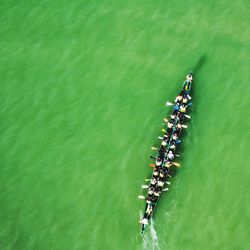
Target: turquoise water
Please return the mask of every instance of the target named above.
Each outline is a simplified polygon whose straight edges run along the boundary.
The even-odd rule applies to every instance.
[[[249,80],[249,2],[243,0],[235,2],[213,1],[206,3],[195,1],[160,1],[156,3],[149,1],[56,1],[52,3],[45,1],[39,2],[4,1],[0,8],[0,83],[1,97],[0,114],[1,122],[0,215],[0,245],[3,250],[22,249],[164,249],[250,249],[250,219],[249,186],[250,171],[248,161],[250,119],[248,115],[250,85]],[[157,137],[161,132],[162,120],[171,110],[163,105],[167,100],[172,101],[179,90],[186,73],[195,66],[203,55],[204,63],[195,73],[192,118],[183,140],[180,162],[182,166],[173,180],[170,191],[162,197],[154,218],[155,226],[146,233],[144,240],[140,236],[139,216],[145,205],[136,197],[144,192],[139,188],[152,171],[149,167],[150,146],[157,145]]]

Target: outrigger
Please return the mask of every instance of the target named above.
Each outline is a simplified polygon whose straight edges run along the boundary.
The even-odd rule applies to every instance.
[[[173,106],[173,110],[171,114],[169,119],[165,118],[164,117],[165,127],[162,131],[164,133],[163,136],[157,137],[161,140],[161,144],[159,148],[155,147],[151,147],[152,150],[157,152],[156,156],[151,156],[150,158],[154,159],[155,163],[149,165],[154,168],[151,178],[144,181],[150,182],[149,185],[142,185],[142,188],[147,189],[147,197],[140,195],[139,194],[139,198],[146,200],[145,210],[143,216],[140,221],[141,225],[141,235],[143,235],[147,226],[151,223],[151,220],[161,195],[163,191],[168,191],[168,187],[170,183],[169,179],[171,178],[170,173],[172,167],[180,167],[180,164],[174,161],[176,157],[180,157],[176,152],[181,140],[179,139],[181,135],[182,129],[188,127],[184,124],[184,120],[192,118],[187,114],[188,107],[191,106],[191,85],[193,81],[193,72],[191,71],[186,77],[181,91],[175,99],[174,104],[169,102],[166,103],[167,106]]]

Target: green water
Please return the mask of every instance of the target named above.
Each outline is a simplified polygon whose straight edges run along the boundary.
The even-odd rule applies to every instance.
[[[249,154],[250,124],[249,111],[250,75],[249,70],[250,40],[249,1],[211,1],[207,3],[199,1],[113,1],[16,1],[1,1],[0,10],[0,128],[1,134],[0,153],[0,249],[6,250],[55,249],[62,250],[89,249],[94,250],[157,249],[182,250],[205,249],[250,249]],[[140,187],[151,172],[149,166],[150,146],[157,145],[157,137],[160,133],[162,118],[171,111],[163,105],[166,100],[172,101],[179,90],[185,74],[194,67],[202,56],[205,62],[197,71],[194,85],[192,118],[183,141],[180,161],[182,166],[173,180],[170,191],[163,197],[157,209],[154,230],[148,230],[144,240],[139,235],[139,215],[145,205],[136,198],[141,192]],[[151,239],[156,232],[158,240]]]

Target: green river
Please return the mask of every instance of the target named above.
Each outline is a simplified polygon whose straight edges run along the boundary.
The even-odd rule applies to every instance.
[[[0,6],[0,164],[0,250],[7,250],[221,250],[250,250],[250,167],[248,162],[250,145],[250,61],[250,2],[246,0],[231,1],[219,0],[202,1],[194,0],[179,1],[121,0],[78,0],[66,1],[2,0]],[[163,195],[155,213],[153,226],[147,230],[144,239],[140,235],[139,218],[145,203],[136,197],[146,191],[140,187],[151,174],[150,147],[159,145],[157,138],[161,133],[163,118],[171,113],[171,107],[165,107],[165,101],[173,101],[181,87],[185,76],[191,69],[195,69],[191,118],[184,136],[179,159],[181,166],[172,180],[170,191]]]

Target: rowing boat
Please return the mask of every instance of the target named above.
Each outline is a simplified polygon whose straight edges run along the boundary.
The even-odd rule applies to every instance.
[[[140,199],[144,199],[146,202],[143,216],[140,220],[141,226],[141,235],[144,235],[147,226],[150,225],[151,221],[157,205],[163,192],[168,191],[168,185],[170,185],[169,181],[171,169],[175,167],[179,167],[179,163],[174,162],[175,157],[180,156],[176,154],[179,147],[180,142],[181,142],[180,138],[183,128],[188,128],[184,123],[187,118],[190,119],[190,117],[187,113],[188,107],[191,106],[191,86],[193,79],[193,74],[191,71],[186,77],[182,88],[179,94],[175,99],[174,104],[169,102],[166,103],[167,106],[173,106],[173,110],[169,118],[170,119],[164,118],[165,124],[165,128],[161,130],[164,132],[163,136],[157,138],[161,139],[161,144],[159,148],[153,147],[151,148],[156,151],[156,156],[151,158],[155,159],[155,164],[149,164],[154,167],[152,175],[150,179],[146,179],[145,181],[150,181],[149,185],[142,185],[142,188],[147,188],[147,196],[138,195]]]

